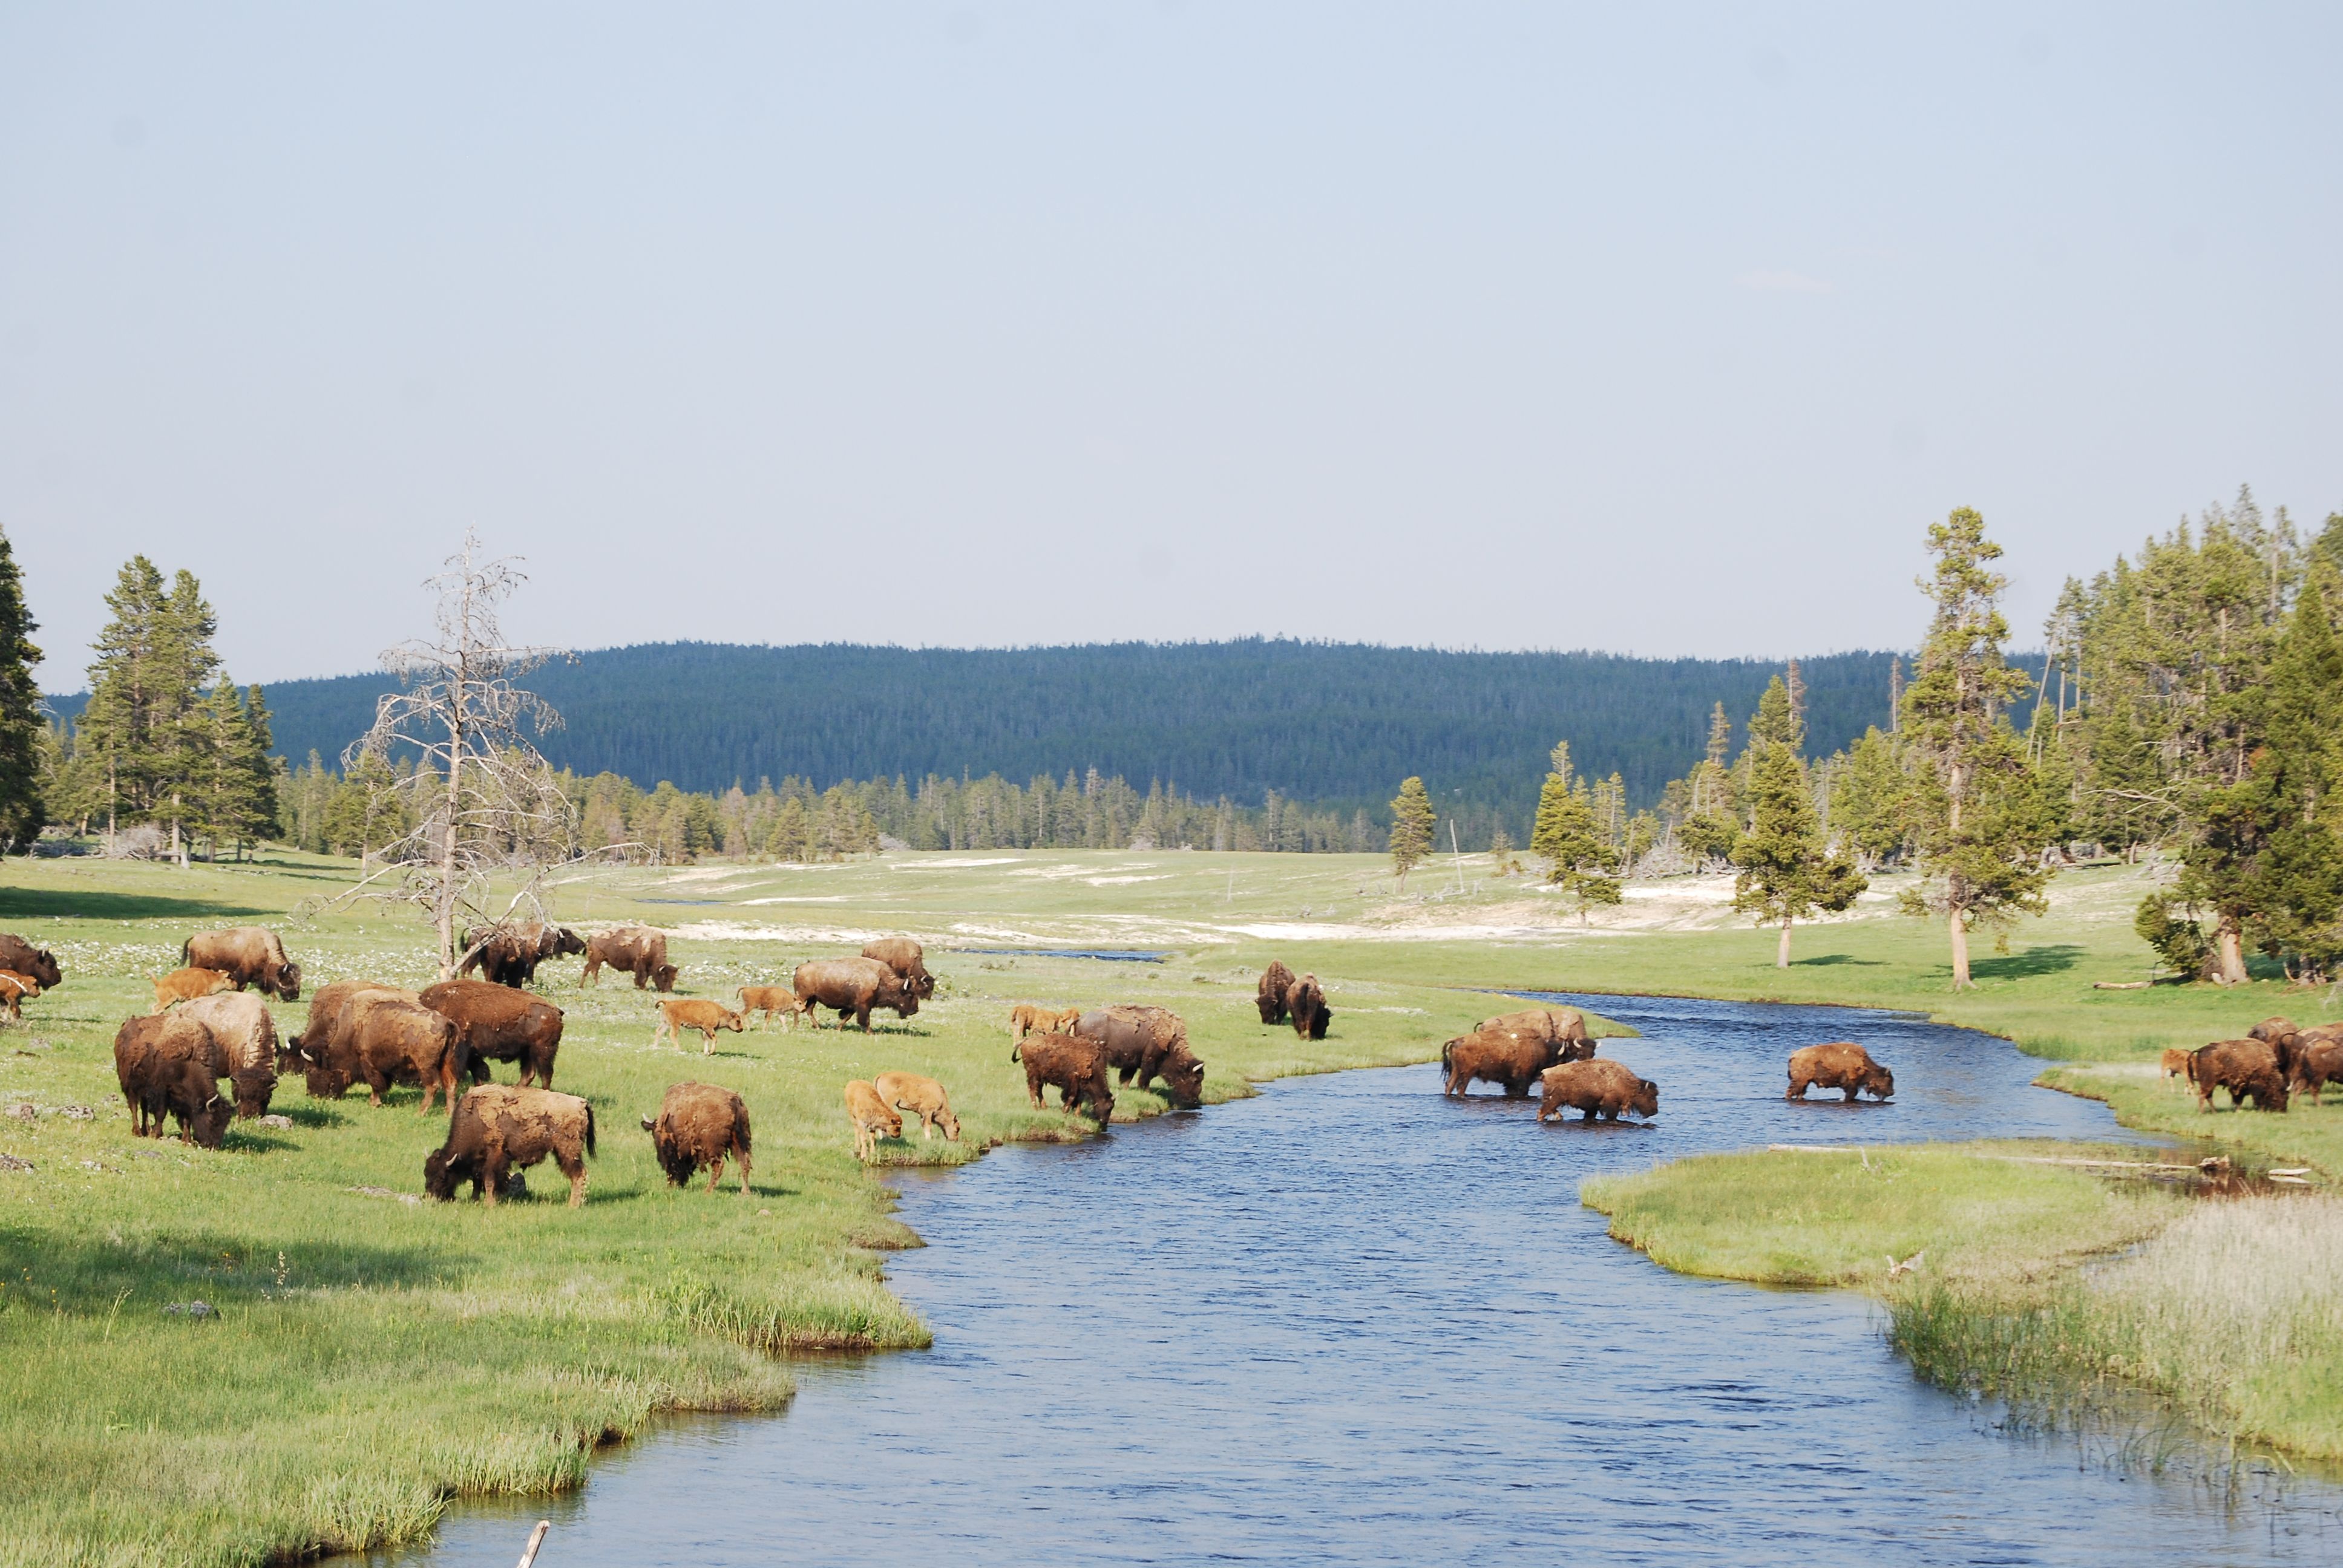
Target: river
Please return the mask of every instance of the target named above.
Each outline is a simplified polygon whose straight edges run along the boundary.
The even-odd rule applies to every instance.
[[[1574,998],[1644,1032],[1602,1048],[1664,1086],[1654,1125],[1541,1126],[1521,1102],[1443,1101],[1433,1067],[1356,1071],[1267,1085],[1260,1099],[1152,1121],[1082,1145],[1001,1148],[964,1171],[900,1177],[901,1217],[930,1243],[890,1261],[890,1280],[935,1328],[932,1351],[804,1364],[795,1403],[781,1416],[678,1422],[596,1463],[580,1493],[453,1510],[430,1548],[372,1558],[402,1568],[505,1568],[538,1515],[556,1521],[541,1568],[721,1568],[773,1563],[1575,1564],[2268,1564],[2343,1560],[2343,1493],[2322,1482],[2251,1477],[2240,1501],[2104,1462],[2100,1445],[2001,1431],[1991,1409],[1920,1383],[1882,1342],[1877,1309],[1854,1293],[1775,1291],[1671,1275],[1614,1241],[1574,1195],[1582,1176],[1769,1141],[1894,1141],[1988,1136],[2125,1137],[2101,1105],[2028,1087],[2037,1066],[2001,1040],[1902,1015],[1664,999]],[[1794,1045],[1855,1036],[1897,1070],[1889,1106],[1784,1102],[1782,1061]]]

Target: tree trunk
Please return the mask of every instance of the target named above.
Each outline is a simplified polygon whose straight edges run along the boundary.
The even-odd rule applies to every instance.
[[[2217,930],[2219,980],[2226,985],[2245,983],[2248,979],[2242,950],[2242,932],[2237,918],[2224,913],[2219,919]]]
[[[1952,986],[1955,990],[1973,989],[1974,983],[1971,976],[1965,911],[1956,908],[1950,914],[1948,923],[1952,960]]]
[[[1787,969],[1790,965],[1793,920],[1785,916],[1781,922],[1777,951],[1776,967],[1780,969]]]

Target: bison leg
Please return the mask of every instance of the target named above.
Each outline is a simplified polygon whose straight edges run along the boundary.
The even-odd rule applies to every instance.
[[[750,1158],[747,1150],[735,1150],[739,1168],[740,1197],[745,1201],[749,1197]]]
[[[712,1056],[715,1050],[714,1031],[713,1028],[703,1028],[703,1055]]]
[[[556,1161],[563,1175],[569,1180],[571,1187],[568,1207],[580,1209],[584,1204],[588,1180],[587,1171],[582,1155],[557,1146],[555,1152]]]
[[[709,1166],[710,1176],[708,1189],[711,1195],[716,1192],[726,1161],[726,1154],[719,1151],[715,1155]]]
[[[1785,1100],[1798,1101],[1805,1098],[1809,1084],[1808,1081],[1793,1074],[1789,1081],[1789,1087],[1785,1096]]]
[[[862,1032],[869,1034],[870,1030],[870,1016],[871,1009],[867,1002],[856,1008],[857,1020]],[[841,1011],[841,1022],[843,1017]]]
[[[500,1192],[508,1176],[508,1155],[500,1134],[491,1131],[488,1136],[480,1154],[474,1179],[475,1195],[488,1207],[493,1208],[498,1203]]]

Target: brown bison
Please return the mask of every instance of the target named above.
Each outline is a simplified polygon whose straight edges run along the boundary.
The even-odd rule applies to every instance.
[[[932,998],[935,980],[924,967],[922,945],[906,936],[879,939],[864,946],[860,956],[885,963],[903,977],[910,993],[922,1000]]]
[[[856,1079],[844,1085],[844,1103],[854,1131],[856,1157],[867,1164],[876,1159],[878,1141],[881,1138],[900,1138],[902,1120],[880,1095],[874,1084]]]
[[[1845,1102],[1854,1102],[1859,1091],[1866,1091],[1882,1101],[1894,1094],[1893,1072],[1872,1059],[1863,1046],[1851,1042],[1831,1042],[1797,1049],[1789,1056],[1786,1100],[1804,1100],[1809,1087],[1843,1090]]]
[[[0,1008],[5,1008],[6,1018],[12,1021],[22,1020],[21,1004],[25,999],[39,997],[43,990],[35,979],[19,971],[0,970]]]
[[[1584,1060],[1594,1055],[1594,1041],[1580,1010],[1569,1008],[1545,1008],[1523,1010],[1485,1019],[1474,1026],[1475,1032],[1504,1030],[1523,1033],[1582,1050],[1575,1050],[1568,1059]]]
[[[1624,1112],[1633,1111],[1646,1119],[1656,1116],[1659,1102],[1656,1085],[1635,1075],[1622,1063],[1612,1060],[1580,1059],[1561,1063],[1543,1073],[1539,1121],[1559,1120],[1564,1111],[1576,1108],[1585,1121],[1603,1119],[1616,1121]]]
[[[1078,1007],[1055,1010],[1034,1004],[1021,1003],[1012,1008],[1011,1018],[1011,1033],[1013,1043],[1034,1032],[1071,1032],[1083,1010]]]
[[[749,1114],[740,1095],[730,1090],[693,1081],[676,1083],[666,1091],[658,1116],[641,1118],[641,1127],[652,1136],[656,1155],[672,1187],[684,1187],[702,1164],[709,1169],[709,1192],[716,1192],[728,1156],[738,1160],[741,1198],[749,1196],[752,1138]]]
[[[301,972],[298,965],[289,960],[277,933],[257,927],[245,927],[195,933],[183,945],[183,965],[218,970],[227,974],[239,992],[250,985],[289,1002],[300,999]]]
[[[657,1007],[660,1020],[655,1030],[652,1045],[656,1048],[664,1039],[680,1046],[679,1036],[683,1030],[696,1030],[703,1035],[703,1054],[712,1055],[715,1050],[714,1034],[719,1029],[739,1033],[744,1030],[744,1015],[710,1000],[679,999],[659,1001]]]
[[[206,1029],[216,1045],[216,1077],[229,1079],[234,1088],[236,1114],[244,1120],[266,1115],[277,1082],[280,1046],[273,1015],[260,996],[231,993],[196,999],[181,1005],[175,1016],[194,1020]]]
[[[1264,1025],[1272,1025],[1286,1021],[1289,1015],[1288,994],[1296,980],[1295,974],[1280,960],[1272,960],[1258,980],[1256,1002],[1261,1022]]]
[[[1168,1097],[1183,1108],[1199,1104],[1205,1064],[1194,1057],[1188,1044],[1184,1022],[1177,1015],[1159,1007],[1126,1005],[1084,1010],[1067,1034],[1100,1044],[1109,1065],[1117,1070],[1120,1085],[1146,1088],[1159,1076],[1164,1080]]]
[[[563,1010],[545,1000],[494,981],[459,979],[435,983],[419,993],[418,1001],[465,1028],[468,1075],[473,1082],[488,1081],[490,1060],[512,1061],[518,1066],[518,1082],[549,1089],[565,1023]]]
[[[154,1012],[160,1013],[177,1003],[212,996],[235,989],[231,978],[222,970],[190,966],[177,970],[152,981],[156,1001]]]
[[[311,998],[307,1022],[301,1030],[287,1037],[280,1050],[278,1067],[280,1073],[321,1069],[335,1022],[346,1004],[356,996],[367,990],[387,990],[397,994],[397,989],[379,982],[358,980],[332,981],[317,989]]]
[[[1592,1042],[1580,1045],[1522,1029],[1483,1029],[1444,1043],[1441,1057],[1445,1074],[1443,1093],[1461,1098],[1477,1080],[1503,1084],[1506,1099],[1524,1099],[1542,1073],[1557,1064],[1593,1057]]]
[[[214,1043],[205,1026],[186,1018],[146,1015],[126,1020],[116,1036],[115,1057],[118,1081],[133,1116],[135,1136],[160,1136],[166,1115],[179,1121],[182,1141],[214,1149],[219,1148],[234,1111],[231,1103],[217,1093]]]
[[[2273,1017],[2262,1020],[2248,1030],[2247,1038],[2268,1044],[2273,1048],[2281,1077],[2289,1081],[2293,1078],[2296,1055],[2303,1032],[2290,1020],[2282,1017]]]
[[[2300,1030],[2288,1084],[2290,1091],[2308,1091],[2315,1104],[2322,1103],[2322,1089],[2328,1082],[2343,1082],[2343,1024],[2328,1024]]]
[[[919,1011],[919,998],[913,994],[900,973],[881,960],[859,957],[855,958],[810,960],[797,967],[793,973],[794,989],[802,1009],[818,1020],[810,1010],[817,1003],[838,1010],[841,1028],[846,1015],[852,1014],[865,1033],[870,1032],[870,1014],[874,1008],[890,1008],[903,1019]]]
[[[742,1014],[761,1011],[760,1030],[768,1026],[777,1013],[784,1016],[791,1029],[803,1011],[792,988],[780,986],[742,986],[737,991]]]
[[[593,1109],[585,1099],[533,1087],[488,1084],[471,1088],[457,1104],[444,1145],[426,1158],[425,1188],[428,1196],[440,1201],[451,1199],[459,1181],[470,1181],[475,1197],[494,1207],[511,1171],[528,1168],[550,1155],[571,1185],[569,1207],[583,1206],[587,1184],[585,1157],[596,1154]]]
[[[598,974],[603,966],[633,975],[635,989],[641,990],[649,982],[663,993],[671,990],[678,970],[669,962],[666,934],[643,926],[627,926],[597,934],[587,940],[581,983],[598,985]]]
[[[463,942],[468,953],[459,972],[468,976],[477,967],[485,980],[517,990],[532,980],[540,963],[559,956],[586,953],[588,944],[571,929],[541,922],[526,922],[466,930]]]
[[[468,1073],[467,1027],[427,1006],[415,994],[386,988],[359,988],[342,999],[320,1043],[315,1009],[296,1049],[307,1065],[307,1086],[313,1098],[337,1099],[357,1080],[367,1083],[371,1105],[381,1106],[384,1092],[394,1084],[417,1084],[424,1090],[417,1114],[427,1113],[435,1096],[454,1107],[460,1081]]]
[[[1110,1069],[1104,1048],[1095,1040],[1058,1033],[1043,1033],[1028,1038],[1013,1048],[1011,1060],[1024,1065],[1031,1101],[1036,1108],[1043,1107],[1042,1089],[1053,1085],[1061,1091],[1062,1109],[1071,1111],[1079,1102],[1102,1129],[1111,1118],[1114,1101],[1109,1084]]]
[[[1331,1010],[1326,1001],[1323,991],[1313,974],[1305,974],[1288,989],[1286,1007],[1292,1026],[1298,1037],[1312,1040],[1324,1040],[1331,1022]]]
[[[959,1120],[950,1108],[944,1089],[935,1079],[902,1071],[881,1072],[873,1082],[881,1100],[891,1109],[910,1111],[920,1119],[923,1128],[923,1141],[931,1139],[940,1128],[948,1141],[958,1141],[960,1130]]]
[[[2213,1042],[2190,1053],[2189,1079],[2196,1088],[2201,1110],[2209,1111],[2216,1088],[2227,1090],[2233,1109],[2239,1108],[2249,1095],[2259,1111],[2283,1111],[2288,1109],[2288,1091],[2276,1045],[2251,1039]]]
[[[0,970],[27,975],[44,990],[54,989],[62,984],[63,973],[58,962],[48,950],[35,948],[23,937],[0,932]]]

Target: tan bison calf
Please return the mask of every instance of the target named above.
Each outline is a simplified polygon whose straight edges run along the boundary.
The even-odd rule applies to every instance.
[[[1272,1025],[1286,1021],[1288,1017],[1288,994],[1297,980],[1293,972],[1280,960],[1272,960],[1257,982],[1256,1006],[1262,1025]]]
[[[743,986],[738,991],[742,1014],[761,1011],[760,1030],[769,1025],[776,1014],[783,1015],[791,1030],[803,1010],[793,988],[779,986]]]
[[[1795,1050],[1788,1059],[1788,1086],[1785,1099],[1804,1100],[1809,1087],[1843,1090],[1845,1101],[1852,1103],[1862,1091],[1883,1101],[1894,1094],[1893,1072],[1875,1061],[1861,1045],[1851,1042],[1830,1042]]]
[[[289,1002],[300,999],[301,971],[298,965],[289,960],[278,934],[260,927],[245,927],[195,933],[183,945],[182,961],[186,966],[214,969],[227,973],[236,990],[243,990],[248,984]]]
[[[910,1111],[920,1119],[923,1128],[923,1141],[931,1139],[940,1128],[948,1141],[958,1141],[961,1129],[959,1120],[950,1108],[943,1087],[934,1079],[902,1071],[879,1074],[873,1084],[882,1101],[893,1110]]]
[[[672,1040],[680,1048],[679,1034],[686,1030],[696,1030],[703,1035],[703,1054],[712,1055],[715,1050],[714,1034],[719,1029],[739,1033],[745,1031],[742,1013],[723,1007],[719,1002],[706,1000],[679,999],[657,1003],[660,1020],[652,1042],[655,1048],[664,1040]]]
[[[752,1138],[749,1114],[740,1095],[726,1088],[687,1081],[669,1087],[656,1117],[641,1118],[641,1126],[652,1136],[656,1155],[672,1187],[684,1187],[702,1164],[709,1168],[709,1192],[716,1192],[728,1155],[738,1160],[741,1198],[749,1196]]]
[[[216,1046],[205,1026],[186,1018],[146,1015],[126,1020],[116,1034],[114,1053],[119,1084],[134,1118],[134,1135],[160,1137],[166,1115],[179,1121],[182,1141],[215,1150],[221,1146],[234,1107],[216,1091]]]
[[[236,989],[230,976],[220,970],[197,967],[181,968],[152,981],[156,1002],[153,1011],[159,1014],[175,1004],[213,996]]]
[[[1012,1049],[1011,1060],[1024,1065],[1031,1103],[1037,1108],[1044,1106],[1042,1089],[1056,1086],[1061,1094],[1061,1109],[1071,1111],[1079,1104],[1103,1128],[1111,1119],[1114,1103],[1109,1080],[1111,1068],[1105,1049],[1098,1040],[1059,1033],[1044,1033],[1030,1037]]]
[[[458,1182],[470,1181],[475,1197],[494,1207],[511,1171],[527,1169],[550,1156],[571,1184],[569,1207],[583,1206],[587,1184],[585,1157],[596,1154],[594,1115],[590,1104],[582,1098],[528,1086],[488,1084],[470,1089],[457,1104],[444,1145],[426,1159],[425,1187],[428,1197],[442,1201],[452,1199]]]
[[[256,994],[230,993],[194,999],[181,1005],[174,1016],[196,1021],[207,1030],[216,1046],[216,1076],[229,1079],[235,1091],[236,1115],[246,1120],[266,1114],[277,1082],[279,1043],[273,1016],[266,1002]]]
[[[858,1079],[845,1084],[844,1101],[849,1118],[854,1129],[856,1157],[867,1164],[876,1159],[878,1140],[900,1137],[901,1117],[888,1105],[874,1084]]]
[[[2216,1088],[2227,1090],[2233,1109],[2241,1109],[2246,1099],[2251,1097],[2258,1111],[2285,1111],[2288,1105],[2288,1092],[2277,1047],[2266,1041],[2250,1039],[2214,1042],[2191,1052],[2188,1076],[2197,1091],[2201,1111],[2209,1111]]]
[[[1011,1032],[1013,1044],[1031,1033],[1071,1032],[1084,1010],[1078,1007],[1054,1010],[1034,1004],[1019,1004],[1011,1009]]]
[[[24,999],[39,997],[42,989],[36,980],[20,971],[0,970],[0,1007],[5,1007],[6,1016],[11,1021],[22,1020],[21,1005]]]
[[[1539,1121],[1558,1120],[1565,1110],[1577,1109],[1586,1121],[1600,1119],[1616,1121],[1624,1112],[1633,1111],[1647,1119],[1656,1116],[1659,1100],[1655,1083],[1640,1078],[1622,1063],[1612,1060],[1581,1059],[1559,1064],[1543,1073]]]
[[[2167,1048],[2161,1052],[2160,1068],[2162,1076],[2167,1080],[2187,1077],[2190,1051],[2178,1048]]]

